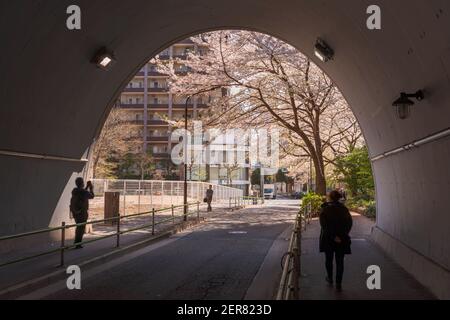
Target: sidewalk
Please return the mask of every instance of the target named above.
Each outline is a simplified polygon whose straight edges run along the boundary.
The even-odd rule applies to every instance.
[[[302,277],[300,281],[300,299],[305,300],[422,300],[435,299],[431,293],[382,252],[375,244],[370,241],[370,233],[374,222],[362,216],[354,214],[353,219],[353,228],[351,233],[353,254],[346,257],[343,285],[343,292],[337,293],[334,288],[328,287],[325,282],[325,259],[324,254],[319,253],[319,243],[320,227],[317,218],[308,227],[302,238]],[[366,282],[369,276],[366,272],[367,266],[376,265],[381,268],[381,290],[370,291],[367,287]]]
[[[6,266],[0,268],[0,291],[10,287],[41,276],[60,270],[59,264],[60,260],[60,253],[56,252],[45,256],[39,257],[22,262]],[[65,266],[73,265],[105,254],[116,250],[116,237],[112,237],[95,242],[86,244],[82,250],[66,250],[65,255]],[[36,254],[59,247],[59,242],[41,244],[37,242],[35,246],[30,247],[25,250],[17,250],[7,254],[2,254],[1,261],[7,261]],[[121,247],[125,247],[152,237],[151,228],[134,231],[120,236]],[[103,225],[95,225],[92,232],[85,235],[84,240],[88,240],[114,233],[115,227]],[[208,213],[204,207],[200,207],[200,218],[209,218],[230,212],[228,206],[224,204],[216,206],[213,212]],[[151,223],[151,215],[147,216],[134,218],[121,225],[122,231],[136,227],[143,224]],[[161,234],[174,228],[171,221],[160,225],[155,226],[155,235]],[[171,217],[171,211],[160,214],[155,217],[155,222],[161,221]],[[182,218],[182,212],[177,212],[175,223],[181,222]],[[197,214],[190,216],[189,221],[193,221],[197,219]],[[71,244],[74,240],[68,240],[66,244]]]

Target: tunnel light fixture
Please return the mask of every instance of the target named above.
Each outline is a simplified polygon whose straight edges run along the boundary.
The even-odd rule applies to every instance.
[[[333,59],[334,55],[334,50],[323,40],[324,39],[318,38],[316,42],[314,50],[315,56],[323,62],[326,62]]]
[[[422,90],[420,90],[415,93],[411,94],[404,93],[403,91],[400,95],[400,96],[401,97],[394,101],[392,105],[396,108],[396,112],[399,119],[403,120],[408,119],[411,113],[411,108],[415,103],[409,98],[413,98],[421,102],[424,98],[424,94]]]
[[[104,70],[108,70],[115,64],[116,60],[115,56],[114,56],[113,52],[109,51],[106,47],[102,47],[95,55],[92,61],[93,63],[97,65],[97,67]]]

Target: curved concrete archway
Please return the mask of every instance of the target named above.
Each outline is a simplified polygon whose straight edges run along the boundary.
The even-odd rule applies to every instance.
[[[0,3],[0,38],[2,45],[0,65],[0,117],[1,121],[0,134],[0,199],[2,206],[0,221],[0,234],[10,234],[48,226],[68,217],[67,184],[71,178],[83,169],[84,163],[76,160],[82,158],[115,98],[144,61],[174,41],[190,34],[212,29],[233,28],[253,29],[277,36],[313,58],[313,44],[318,36],[323,38],[336,50],[335,60],[325,64],[318,63],[336,82],[346,97],[361,125],[371,153],[374,157],[450,127],[450,3],[440,0],[377,1],[382,10],[382,30],[370,31],[366,27],[368,1],[349,0],[344,3],[335,1],[281,0],[276,1],[198,0],[193,1],[171,0],[158,2],[142,0],[77,0],[82,12],[82,30],[70,32],[66,27],[66,9],[73,1],[59,0],[40,2],[22,0]],[[450,297],[450,218],[446,197],[450,189],[450,139],[443,138],[414,149],[374,161],[378,206],[378,219],[374,239],[405,268],[440,297]],[[413,91],[426,89],[426,100],[413,107],[411,119],[398,121],[391,104],[401,91]],[[115,51],[119,62],[108,73],[97,68],[89,62],[95,52],[104,44]],[[55,158],[39,159],[41,155]]]

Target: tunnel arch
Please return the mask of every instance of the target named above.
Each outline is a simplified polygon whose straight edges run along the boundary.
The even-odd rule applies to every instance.
[[[77,1],[82,11],[82,30],[69,32],[65,26],[65,10],[72,2],[56,0],[39,3],[24,0],[0,4],[0,35],[3,46],[0,77],[3,88],[1,92],[0,169],[2,180],[0,199],[4,205],[0,220],[0,234],[11,234],[59,223],[68,217],[67,183],[83,169],[84,162],[80,161],[102,122],[115,97],[137,69],[137,65],[173,41],[201,31],[234,27],[252,29],[275,36],[300,49],[306,55],[312,57],[313,44],[318,36],[322,37],[336,50],[335,60],[320,66],[335,82],[345,96],[360,124],[373,157],[450,127],[450,18],[450,4],[440,0],[378,1],[382,11],[382,30],[370,31],[365,26],[368,1],[348,0],[344,6],[334,1],[256,1],[219,0],[215,1],[195,0],[188,7],[183,0],[171,0],[155,4],[144,0],[123,1],[91,0]],[[445,198],[435,196],[450,191],[450,173],[447,167],[450,157],[450,143],[448,139],[441,139],[412,150],[373,162],[378,200],[378,221],[373,238],[406,269],[441,297],[450,296],[450,240],[448,232],[450,219]],[[412,117],[406,121],[397,120],[390,104],[403,91],[413,91],[426,88],[427,99],[414,107]],[[110,72],[104,73],[89,62],[100,47],[105,45],[116,52],[119,61]],[[448,281],[433,281],[433,273]]]
[[[143,61],[139,62],[138,67],[133,68],[133,71],[126,77],[124,82],[120,84],[119,89],[115,91],[112,97],[106,107],[104,115],[96,130],[94,137],[97,137],[104,125],[107,116],[110,112],[115,103],[122,93],[126,86],[145,65],[154,57],[164,50],[182,40],[205,33],[210,32],[233,30],[240,31],[247,31],[259,33],[276,38],[292,46],[299,52],[312,60],[313,57],[305,53],[299,48],[278,36],[274,34],[256,28],[233,26],[223,26],[221,27],[207,28],[190,32],[177,37],[167,42],[154,52],[147,56]],[[334,82],[331,76],[318,64],[314,63],[321,70]],[[334,84],[347,102],[345,95],[336,83]],[[351,108],[350,104],[347,105]]]
[[[210,32],[229,31],[229,30],[254,32],[257,33],[275,38],[289,45],[302,55],[311,60],[313,65],[322,71],[333,82],[339,93],[344,99],[355,117],[359,127],[360,127],[364,141],[366,141],[364,131],[361,127],[358,119],[354,114],[352,108],[344,94],[339,87],[330,76],[325,72],[321,66],[313,61],[311,56],[304,54],[302,50],[281,39],[275,35],[253,28],[244,28],[236,26],[232,26],[228,27],[209,28],[199,31],[194,31],[170,41],[158,49],[156,53],[152,53],[139,63],[138,67],[134,68],[132,73],[126,77],[126,80],[120,85],[120,89],[114,93],[112,98],[106,107],[104,114],[96,130],[93,141],[95,143],[103,128],[107,118],[115,104],[116,104],[126,87],[143,67],[153,58],[168,48],[179,42],[189,38]],[[370,154],[370,146],[368,146],[369,152]],[[91,152],[89,148],[88,154]]]

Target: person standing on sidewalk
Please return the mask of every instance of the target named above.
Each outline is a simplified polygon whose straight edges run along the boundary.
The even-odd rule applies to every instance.
[[[206,196],[205,198],[206,202],[208,205],[207,211],[210,212],[212,211],[211,202],[212,204],[213,194],[214,192],[212,188],[212,185],[210,185],[208,189],[206,191]]]
[[[336,259],[336,288],[338,291],[342,291],[342,284],[344,269],[344,259],[345,255],[351,254],[351,239],[349,235],[353,223],[351,215],[348,209],[340,201],[342,197],[339,191],[332,191],[329,195],[330,202],[324,203],[320,214],[321,235],[320,236],[320,251],[325,253],[326,260],[325,264],[326,266],[327,276],[326,280],[329,285],[333,285],[333,260]]]
[[[70,211],[71,211],[76,223],[78,224],[87,222],[88,218],[89,200],[94,198],[93,186],[90,180],[84,188],[84,182],[83,178],[77,178],[75,182],[76,186],[72,192],[72,197],[70,203]],[[74,244],[76,245],[75,249],[80,249],[84,246],[78,244],[82,242],[85,231],[86,226],[85,225],[81,226],[76,227]]]

